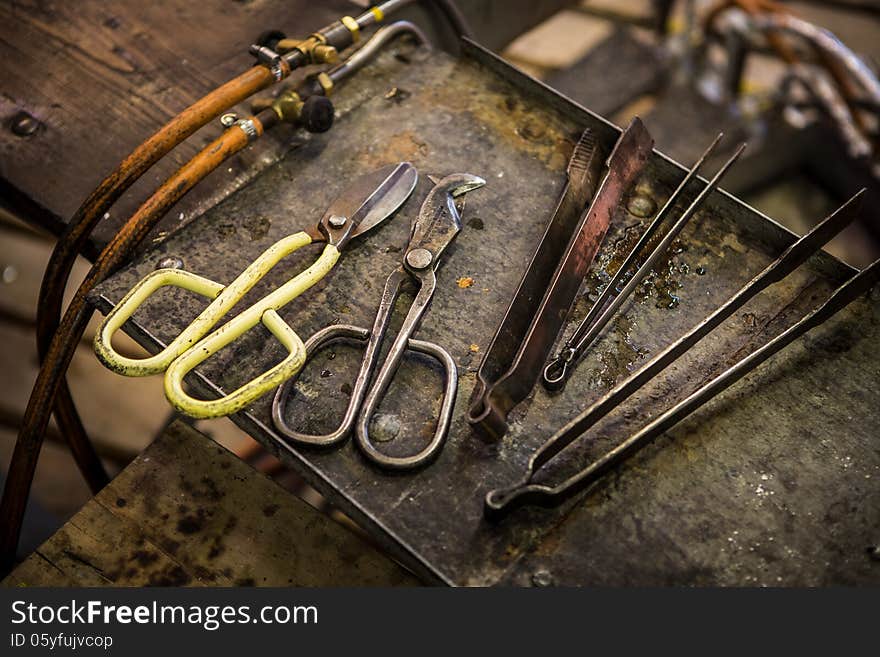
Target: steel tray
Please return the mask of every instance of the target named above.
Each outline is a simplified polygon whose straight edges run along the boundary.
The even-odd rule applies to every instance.
[[[331,200],[358,174],[391,162],[410,159],[426,175],[465,171],[486,177],[489,185],[467,196],[463,230],[441,264],[437,294],[417,336],[444,345],[459,363],[460,388],[449,440],[437,463],[418,473],[389,475],[368,465],[350,441],[337,450],[317,451],[289,447],[272,431],[269,396],[232,419],[293,468],[426,581],[463,585],[629,584],[766,585],[879,583],[880,565],[870,548],[880,543],[880,357],[880,302],[877,294],[860,301],[776,357],[577,499],[556,510],[524,509],[495,526],[482,519],[485,491],[518,478],[530,454],[551,432],[712,310],[793,241],[787,230],[727,194],[716,192],[675,244],[674,252],[615,320],[563,392],[552,397],[539,389],[511,415],[511,431],[498,445],[486,446],[463,420],[477,365],[553,209],[573,142],[585,127],[593,127],[607,149],[618,136],[616,127],[468,42],[460,58],[402,49],[385,54],[337,94],[338,122],[328,134],[308,137],[246,187],[164,241],[99,287],[92,299],[104,312],[165,256],[181,257],[187,269],[221,282],[231,281],[256,255],[279,238],[317,220]],[[571,469],[603,450],[818,304],[852,270],[824,253],[750,304],[602,424],[565,459]],[[369,326],[387,274],[398,264],[414,215],[430,183],[424,174],[413,198],[395,218],[346,251],[339,266],[315,288],[282,310],[282,316],[304,336],[335,321]],[[321,352],[301,378],[290,410],[293,423],[306,430],[329,429],[340,418],[360,355],[355,346],[338,345]],[[373,430],[391,450],[429,437],[441,390],[439,372],[426,378],[424,364],[407,360],[391,388]],[[192,380],[202,394],[231,389],[282,357],[281,347],[261,327],[205,363]],[[195,316],[205,301],[170,291],[137,314],[126,329],[148,349],[156,350]],[[620,209],[573,313],[582,317],[597,287],[621,261],[644,220]],[[659,206],[685,171],[656,152],[638,188]],[[283,263],[248,296],[253,300],[316,257],[316,249]],[[474,279],[470,288],[456,283],[465,276]]]

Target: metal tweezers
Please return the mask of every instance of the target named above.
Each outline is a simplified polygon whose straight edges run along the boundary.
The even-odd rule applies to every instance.
[[[531,458],[525,476],[514,486],[490,491],[485,498],[484,511],[489,519],[499,519],[514,509],[527,505],[554,506],[594,483],[605,474],[808,331],[820,325],[874,286],[880,279],[880,260],[875,261],[836,289],[824,304],[681,401],[571,477],[556,485],[536,482],[542,468],[616,407],[656,376],[761,291],[783,279],[818,251],[857,216],[865,190],[861,190],[836,211],[789,247],[782,255],[689,332],[567,424],[542,445]]]
[[[745,149],[745,143],[740,146],[675,222],[655,248],[633,274],[618,295],[609,302],[609,298],[616,291],[651,239],[655,235],[700,169],[724,136],[720,132],[694,165],[658,213],[600,295],[585,318],[581,322],[556,356],[545,367],[542,374],[542,381],[547,390],[561,389],[576,365],[619,307],[629,296],[642,279],[646,276],[693,216],[704,200],[717,186],[723,177]]]
[[[654,141],[640,120],[636,117],[623,132],[608,159],[608,171],[597,187],[601,165],[601,152],[591,131],[586,129],[574,150],[567,171],[568,179],[548,227],[482,360],[466,418],[481,437],[491,441],[500,439],[507,431],[507,414],[528,396],[541,374],[542,367],[548,356],[609,226],[614,210],[647,163]]]

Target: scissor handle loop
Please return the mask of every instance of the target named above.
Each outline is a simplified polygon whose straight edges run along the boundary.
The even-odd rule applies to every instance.
[[[199,341],[176,358],[169,366],[165,375],[165,391],[167,399],[179,411],[196,418],[208,418],[224,416],[241,410],[264,394],[277,387],[300,370],[305,362],[306,350],[301,340],[275,311],[298,296],[326,275],[337,261],[340,253],[335,246],[327,244],[320,257],[308,268]],[[235,340],[261,321],[289,352],[287,357],[269,370],[249,381],[233,392],[221,398],[209,400],[201,400],[188,395],[183,388],[183,379],[190,371],[215,353]]]
[[[358,431],[358,444],[368,460],[383,468],[401,470],[417,468],[433,460],[440,451],[448,434],[457,388],[457,368],[452,357],[445,349],[433,343],[410,338],[407,343],[408,350],[432,356],[440,362],[445,371],[444,396],[433,439],[424,449],[414,455],[403,457],[391,457],[377,450],[370,441],[368,430]],[[272,417],[276,430],[285,438],[295,443],[320,447],[328,447],[338,444],[350,435],[355,422],[367,428],[374,408],[361,407],[369,382],[368,375],[371,368],[365,358],[342,422],[336,430],[325,435],[307,434],[293,430],[285,420],[285,412],[296,378],[288,379],[277,391],[273,402]],[[341,324],[327,327],[314,334],[305,344],[307,358],[331,341],[341,339],[368,340],[372,333],[369,329]]]
[[[228,285],[224,286],[209,279],[179,269],[161,269],[149,274],[136,284],[122,300],[106,317],[95,338],[95,349],[99,358],[108,368],[127,376],[147,376],[165,371],[176,358],[208,333],[233,306],[283,258],[311,242],[311,238],[306,232],[299,232],[280,239],[268,248]],[[181,333],[156,355],[143,358],[127,358],[112,348],[111,339],[116,330],[129,320],[143,303],[160,288],[167,286],[174,286],[196,292],[214,300]],[[293,280],[278,289],[288,289]]]
[[[454,358],[442,347],[434,343],[409,338],[407,346],[411,350],[432,356],[440,362],[445,371],[445,380],[443,397],[434,434],[430,442],[419,452],[406,456],[391,456],[379,451],[369,437],[370,419],[378,406],[381,396],[370,393],[359,415],[355,430],[356,442],[366,458],[381,468],[398,471],[415,469],[428,464],[437,457],[447,438],[457,391],[457,369]]]
[[[293,430],[285,419],[286,408],[296,380],[296,374],[276,390],[272,408],[272,417],[275,428],[283,437],[294,443],[320,447],[331,447],[341,442],[348,437],[355,421],[368,384],[370,365],[367,354],[362,364],[341,424],[332,432],[325,434],[307,434]],[[347,325],[332,325],[315,333],[305,342],[306,361],[327,343],[339,339],[352,339],[364,342],[372,335],[369,329]]]
[[[95,336],[94,346],[98,358],[111,370],[127,376],[147,376],[164,371],[186,345],[202,336],[198,334],[199,325],[194,322],[162,350],[155,355],[143,358],[131,358],[118,353],[112,345],[112,337],[123,324],[130,319],[146,300],[160,288],[170,286],[178,287],[194,292],[211,299],[215,299],[224,291],[224,286],[204,277],[179,269],[163,268],[148,274],[134,286],[106,317]]]
[[[106,317],[95,338],[95,349],[98,356],[109,368],[128,376],[144,376],[165,371],[165,391],[170,403],[181,412],[200,418],[217,417],[238,411],[297,372],[305,362],[305,348],[299,337],[281,318],[276,311],[324,277],[337,262],[340,252],[333,244],[326,245],[318,259],[309,267],[206,336],[219,321],[272,267],[289,254],[313,241],[305,231],[281,239],[267,249],[227,287],[208,279],[179,269],[161,269],[151,273],[138,282]],[[230,394],[216,400],[198,400],[183,391],[183,377],[196,366],[261,321],[289,352],[283,361]],[[112,346],[112,336],[158,288],[174,286],[196,292],[213,300],[203,312],[158,354],[144,358],[130,358],[118,353]]]
[[[193,397],[185,392],[183,385],[184,376],[218,350],[234,341],[241,334],[231,330],[224,331],[228,324],[223,326],[209,337],[217,337],[212,341],[203,340],[173,361],[166,372],[164,382],[165,394],[171,404],[179,411],[195,418],[211,418],[225,416],[239,411],[267,392],[277,387],[300,370],[305,362],[306,352],[302,340],[273,309],[267,309],[260,320],[287,350],[288,354],[282,361],[229,394],[216,399],[204,400]]]

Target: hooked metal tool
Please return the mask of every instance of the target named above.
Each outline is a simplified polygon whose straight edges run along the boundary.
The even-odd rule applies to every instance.
[[[593,196],[601,165],[601,154],[590,131],[584,133],[574,151],[568,167],[569,182],[564,189],[551,222],[481,363],[467,416],[468,421],[486,440],[497,440],[507,432],[507,415],[515,406],[526,398],[541,374],[541,369],[564,323],[583,280],[608,229],[614,210],[646,164],[654,142],[641,121],[636,117],[621,135],[607,161],[608,171]]]
[[[880,260],[876,261],[840,286],[823,305],[735,364],[581,470],[558,484],[537,481],[544,468],[599,421],[675,361],[760,292],[785,278],[857,217],[865,190],[862,190],[835,212],[794,243],[778,258],[690,331],[560,429],[532,455],[525,476],[513,486],[490,491],[485,497],[484,512],[488,519],[498,520],[516,508],[528,505],[552,507],[589,486],[610,470],[676,424],[802,335],[821,324],[880,281]]]
[[[292,377],[276,392],[272,409],[273,424],[280,434],[295,443],[325,447],[341,443],[355,427],[356,442],[366,457],[375,464],[386,469],[402,470],[420,467],[435,458],[444,444],[448,431],[457,389],[457,368],[451,355],[440,345],[411,338],[430,303],[436,288],[436,271],[443,253],[462,228],[461,219],[453,199],[486,184],[483,179],[470,174],[452,174],[438,181],[424,200],[413,226],[411,238],[402,262],[387,279],[378,310],[371,329],[342,324],[326,327],[312,336],[305,344],[307,358],[330,341],[343,338],[366,341],[365,352],[342,423],[334,432],[324,435],[313,435],[297,432],[289,426],[285,418],[285,410],[296,380]],[[391,382],[407,349],[432,356],[440,362],[445,371],[444,395],[434,435],[430,442],[417,453],[406,456],[392,456],[379,451],[369,437],[370,420]],[[378,373],[374,375],[383,340],[402,284],[408,277],[418,282],[418,290],[401,327]]]
[[[658,244],[632,274],[625,285],[612,300],[608,300],[618,289],[623,280],[634,266],[644,249],[663,223],[699,170],[723,137],[721,132],[701,156],[663,206],[604,289],[586,316],[580,323],[556,356],[547,364],[542,373],[542,382],[548,390],[557,390],[561,388],[583,355],[622,304],[649,272],[694,215],[708,195],[712,193],[726,173],[744,151],[746,144],[741,144],[670,228]]]
[[[341,252],[351,240],[375,227],[394,214],[409,197],[419,177],[413,164],[401,162],[363,176],[333,202],[315,226],[283,238],[267,249],[230,284],[224,285],[184,270],[168,268],[158,269],[140,280],[106,317],[95,337],[95,350],[100,360],[110,369],[128,376],[145,376],[165,371],[165,393],[170,403],[184,414],[199,418],[220,417],[240,410],[296,373],[305,362],[306,350],[302,341],[276,312],[323,278],[337,262]],[[183,378],[190,370],[261,322],[289,352],[284,360],[227,395],[213,400],[195,399],[183,390]],[[112,346],[111,337],[149,297],[164,286],[174,286],[195,292],[212,300],[205,310],[159,353],[146,358],[130,358],[118,353]],[[313,242],[325,242],[326,246],[313,264],[218,328],[212,331],[223,316],[284,257]]]

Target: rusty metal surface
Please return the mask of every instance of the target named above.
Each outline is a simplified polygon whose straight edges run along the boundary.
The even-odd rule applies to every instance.
[[[554,208],[573,143],[587,126],[609,150],[619,133],[614,127],[472,46],[457,60],[439,53],[388,53],[364,71],[338,99],[339,121],[332,133],[316,136],[253,182],[101,286],[93,300],[105,310],[165,256],[180,256],[188,270],[226,282],[275,240],[315,220],[351,178],[381,164],[409,158],[423,173],[444,174],[463,169],[485,177],[489,184],[466,200],[463,231],[449,250],[432,308],[415,337],[444,344],[459,364],[459,393],[448,443],[435,464],[417,473],[387,475],[368,465],[352,444],[322,452],[287,447],[271,430],[270,395],[234,420],[299,472],[424,579],[455,584],[830,584],[880,582],[880,565],[866,549],[880,542],[880,407],[878,341],[880,334],[880,298],[863,299],[769,362],[592,489],[556,510],[521,510],[499,525],[489,525],[481,515],[484,492],[517,479],[534,449],[553,431],[640,363],[696,323],[778,255],[792,240],[791,234],[724,193],[714,193],[672,247],[672,253],[611,324],[564,391],[551,397],[539,388],[511,416],[511,430],[499,444],[486,446],[470,431],[464,416],[480,359]],[[593,439],[573,448],[560,469],[577,470],[585,453],[598,454],[816,305],[848,273],[845,265],[823,254],[745,307],[679,364],[598,426]],[[328,277],[281,313],[303,336],[336,321],[364,325],[373,315],[385,277],[408,240],[411,221],[430,185],[424,176],[412,199],[396,218],[352,248]],[[320,352],[296,385],[300,394],[288,407],[288,423],[301,430],[326,431],[339,421],[362,354],[341,344]],[[423,410],[441,398],[440,373],[426,381],[424,363],[405,361],[373,425],[376,437],[430,437],[432,417]],[[215,385],[228,391],[281,357],[283,349],[266,334],[248,336],[206,362],[193,384],[202,394]],[[151,349],[175,336],[201,309],[202,301],[170,292],[137,315],[127,330]],[[600,283],[619,265],[648,220],[628,213],[623,204],[574,309],[574,321],[583,316]],[[685,171],[655,152],[636,188],[661,205]],[[250,294],[257,295],[286,279],[283,265]],[[286,274],[298,271],[314,254],[295,254]],[[473,278],[470,288],[455,284],[459,276]]]

